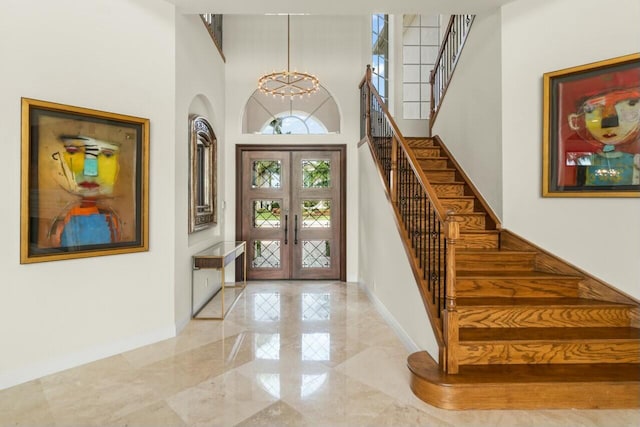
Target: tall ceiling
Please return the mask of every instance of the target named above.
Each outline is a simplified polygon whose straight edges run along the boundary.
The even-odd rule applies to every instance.
[[[179,12],[184,13],[248,14],[286,13],[295,14],[300,13],[322,15],[356,15],[376,13],[403,14],[417,13],[426,14],[463,14],[467,13],[476,14],[497,8],[514,0],[322,0],[318,1],[302,0],[165,0],[176,5]]]

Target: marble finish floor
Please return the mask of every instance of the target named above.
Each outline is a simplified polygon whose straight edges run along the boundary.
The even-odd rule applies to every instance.
[[[191,321],[180,336],[0,391],[0,426],[511,426],[640,426],[640,410],[448,411],[435,408],[417,399],[409,390],[409,373],[405,365],[408,352],[379,314],[364,292],[357,285],[337,282],[251,282],[225,321]]]

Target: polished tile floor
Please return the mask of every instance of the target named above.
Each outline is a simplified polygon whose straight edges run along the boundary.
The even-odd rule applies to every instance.
[[[441,410],[428,405],[413,396],[409,388],[409,374],[405,365],[408,352],[378,313],[366,295],[357,285],[334,282],[254,282],[249,285],[225,321],[192,321],[178,337],[0,391],[0,426],[413,426],[640,426],[640,410],[454,411]]]

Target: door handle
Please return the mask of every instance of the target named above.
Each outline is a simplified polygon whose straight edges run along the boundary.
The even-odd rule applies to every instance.
[[[294,244],[298,245],[298,217],[296,214],[294,217]]]
[[[284,244],[287,245],[288,243],[288,215],[285,215],[285,219],[284,232],[285,236],[284,237]]]

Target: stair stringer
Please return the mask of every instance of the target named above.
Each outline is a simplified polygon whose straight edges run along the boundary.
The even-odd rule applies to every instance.
[[[505,249],[532,251],[536,252],[535,265],[535,270],[553,273],[582,276],[584,278],[580,282],[578,288],[578,295],[583,298],[615,302],[636,305],[636,308],[632,311],[631,322],[632,327],[640,328],[640,301],[621,291],[605,281],[599,279],[580,268],[545,250],[507,229],[503,229],[500,235],[500,246]]]

